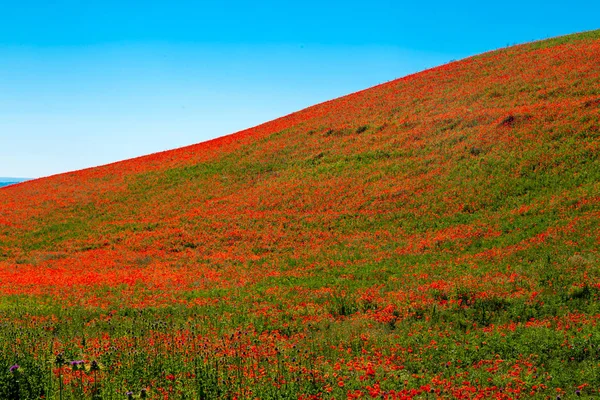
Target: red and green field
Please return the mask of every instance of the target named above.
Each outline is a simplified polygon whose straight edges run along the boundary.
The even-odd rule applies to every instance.
[[[149,399],[542,398],[598,397],[600,391],[600,30],[495,51],[442,66],[327,102],[245,131],[197,145],[96,168],[46,178],[0,189],[0,399]]]

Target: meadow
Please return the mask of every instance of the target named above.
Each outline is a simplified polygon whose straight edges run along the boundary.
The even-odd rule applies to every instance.
[[[415,74],[312,107],[236,134],[189,147],[0,188],[0,399],[284,399],[589,398],[600,396],[600,159],[600,30],[497,50]]]

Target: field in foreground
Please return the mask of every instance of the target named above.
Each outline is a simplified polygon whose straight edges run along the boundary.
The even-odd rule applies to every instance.
[[[378,398],[566,398],[597,396],[600,392],[600,161],[600,30],[495,51],[439,67],[322,104],[236,134],[193,146],[101,167],[0,188],[0,399],[91,399]]]

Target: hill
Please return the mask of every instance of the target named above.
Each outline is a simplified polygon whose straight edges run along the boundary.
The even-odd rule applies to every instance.
[[[22,398],[38,398],[41,393],[59,398],[101,397],[129,391],[154,398],[400,398],[434,396],[464,398],[520,398],[599,393],[600,334],[596,326],[600,312],[600,202],[600,30],[497,50],[428,70],[315,106],[250,129],[201,144],[3,188],[0,192],[0,338],[0,368],[22,367],[0,376],[0,398],[19,390]],[[62,365],[70,360],[83,360],[83,364]],[[91,368],[94,360],[104,369]]]

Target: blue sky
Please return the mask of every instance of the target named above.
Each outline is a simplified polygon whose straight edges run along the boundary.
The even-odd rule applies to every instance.
[[[39,177],[106,163],[199,142],[247,128],[303,108],[455,59],[510,45],[575,32],[599,28],[600,3],[589,1],[520,1],[488,2],[314,1],[290,2],[274,1],[43,1],[3,2],[0,17],[0,176]]]

